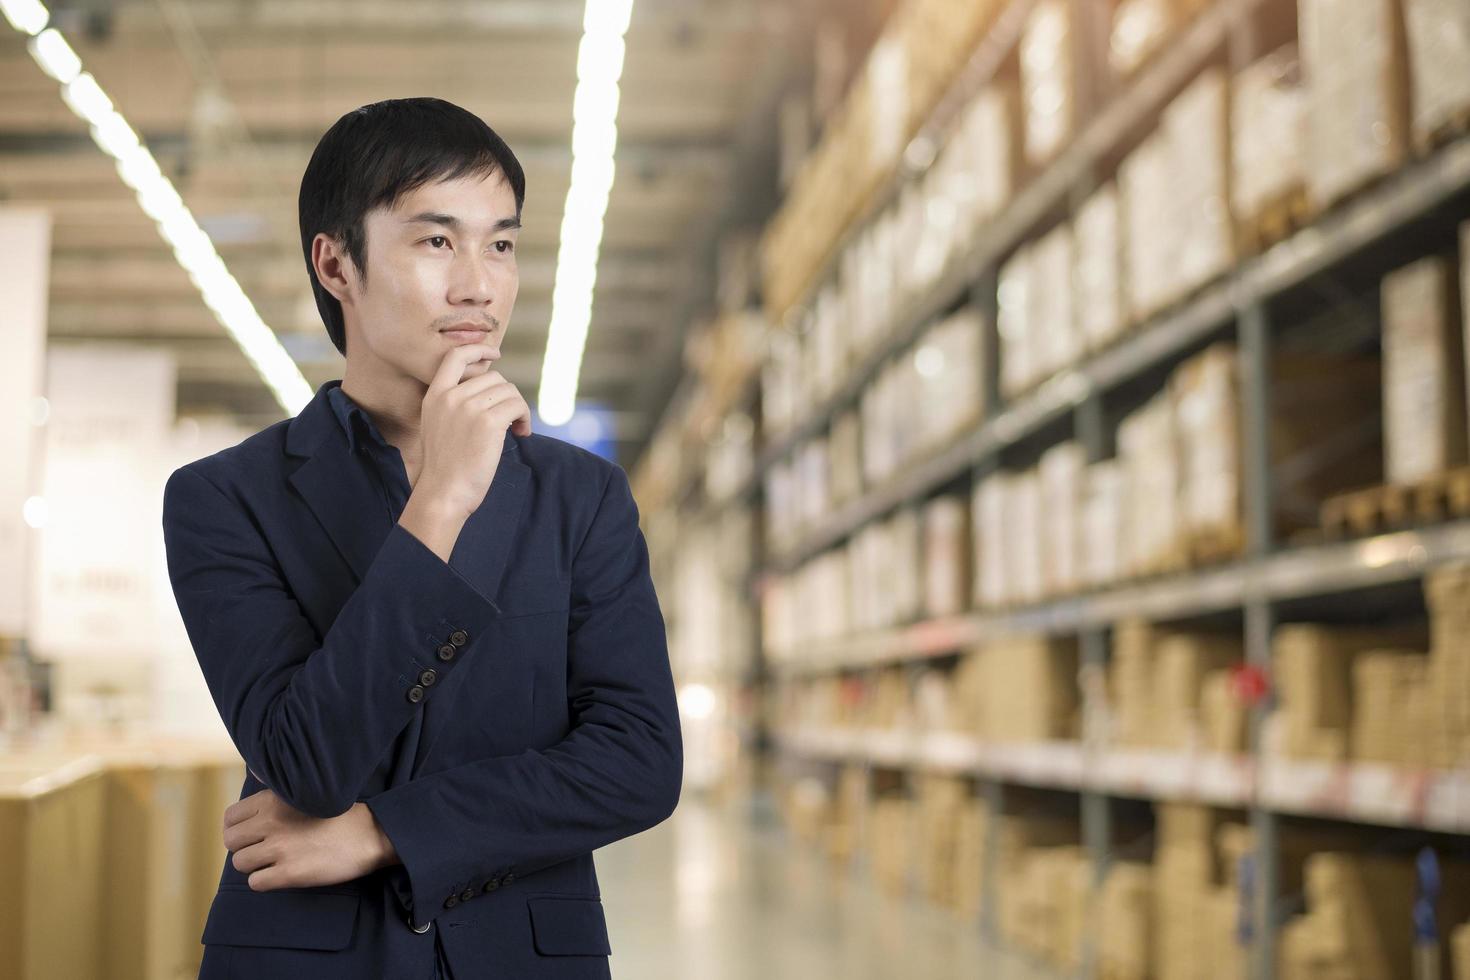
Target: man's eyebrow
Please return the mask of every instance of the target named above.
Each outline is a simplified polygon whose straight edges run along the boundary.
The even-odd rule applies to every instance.
[[[427,223],[443,225],[453,230],[458,230],[461,225],[460,220],[452,215],[439,212],[422,212],[405,219],[406,224]],[[518,215],[499,219],[492,227],[491,232],[521,228],[521,221]]]

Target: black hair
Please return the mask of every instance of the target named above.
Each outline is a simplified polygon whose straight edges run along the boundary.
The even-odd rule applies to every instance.
[[[476,115],[443,99],[424,97],[387,100],[365,105],[342,116],[320,139],[304,172],[297,207],[303,249],[315,300],[330,337],[339,352],[346,354],[345,324],[340,302],[320,284],[312,262],[312,241],[322,231],[339,240],[365,283],[367,258],[363,216],[375,207],[391,207],[405,194],[430,181],[451,179],[467,174],[503,174],[513,192],[518,219],[524,202],[525,180],[522,167],[504,140]]]

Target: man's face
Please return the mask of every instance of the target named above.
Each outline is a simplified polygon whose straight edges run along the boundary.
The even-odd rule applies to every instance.
[[[350,327],[348,355],[363,355],[429,385],[446,352],[457,343],[484,342],[499,351],[517,295],[519,280],[516,250],[519,225],[513,191],[498,172],[487,177],[469,176],[428,183],[404,195],[392,209],[377,208],[364,215],[367,282],[352,275]],[[488,332],[465,335],[446,333],[449,328],[467,323]],[[490,371],[494,362],[483,361],[465,370],[464,379]]]

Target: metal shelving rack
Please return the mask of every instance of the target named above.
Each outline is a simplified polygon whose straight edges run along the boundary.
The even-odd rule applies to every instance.
[[[1238,352],[1241,384],[1246,552],[1238,562],[1000,612],[980,612],[806,646],[800,661],[774,658],[755,682],[889,663],[916,663],[972,645],[993,632],[1021,630],[1077,634],[1085,677],[1099,677],[1107,662],[1108,628],[1123,616],[1168,619],[1239,609],[1247,664],[1269,667],[1273,629],[1282,601],[1414,580],[1430,565],[1470,557],[1470,520],[1343,543],[1285,546],[1274,538],[1269,436],[1271,301],[1343,266],[1405,228],[1453,214],[1470,218],[1470,138],[1461,138],[1408,165],[1144,324],[1113,345],[1008,405],[1001,402],[996,375],[995,298],[998,265],[1016,246],[1058,217],[1072,213],[1099,183],[1099,173],[1204,66],[1223,60],[1234,73],[1260,56],[1251,20],[1266,0],[1220,0],[1202,12],[1125,86],[1106,76],[1107,16],[1098,0],[1073,0],[1080,119],[1091,119],[1051,164],[1029,181],[917,304],[901,316],[831,395],[762,447],[750,477],[732,498],[705,506],[744,505],[762,496],[761,476],[848,408],[885,365],[911,347],[924,328],[961,303],[986,313],[986,422],[934,456],[915,462],[772,553],[757,541],[758,570],[778,574],[791,571],[869,523],[968,474],[975,478],[998,467],[1000,453],[1034,438],[1047,426],[1068,423],[1091,461],[1110,455],[1112,437],[1102,403],[1108,394],[1216,339],[1233,339]],[[1279,819],[1283,813],[1321,812],[1261,790],[1271,779],[1237,773],[1230,760],[1171,759],[1191,775],[1168,777],[1168,766],[1147,759],[1121,776],[1086,735],[1096,727],[1084,718],[1084,741],[1029,760],[1001,758],[972,742],[927,738],[776,738],[776,751],[804,758],[842,759],[873,767],[933,768],[977,775],[993,808],[1003,805],[1007,783],[1065,788],[1078,792],[1082,837],[1096,861],[1095,878],[1100,883],[1111,860],[1111,799],[1116,796],[1188,797],[1244,808],[1255,831],[1252,968],[1257,980],[1274,977]],[[996,72],[1019,37],[1033,0],[1012,0],[918,138],[937,141],[964,101]],[[1451,787],[1447,815],[1418,826],[1470,833],[1470,780]],[[1264,703],[1251,709],[1250,761],[1260,761]],[[899,174],[877,196],[866,217],[879,213],[914,174]],[[840,243],[819,282],[831,277],[853,231]],[[1094,974],[1095,949],[1083,949],[1083,976]],[[981,927],[998,942],[993,917]],[[1096,712],[1096,698],[1084,698],[1085,712]],[[1137,778],[1149,766],[1165,776]],[[1381,814],[1364,822],[1395,823]],[[1362,820],[1352,809],[1335,816]],[[993,897],[996,882],[981,886]]]

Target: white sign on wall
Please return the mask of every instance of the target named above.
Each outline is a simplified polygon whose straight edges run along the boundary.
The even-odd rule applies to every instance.
[[[103,344],[53,345],[47,357],[47,394],[51,411],[43,432],[41,495],[45,503],[45,518],[35,570],[31,640],[36,656],[46,660],[147,658],[157,649],[153,554],[160,545],[161,489],[157,475],[160,459],[167,453],[173,424],[176,368],[172,353],[165,348]]]
[[[39,433],[36,424],[43,412],[42,393],[47,325],[51,216],[47,210],[31,208],[2,208],[0,214],[0,329],[3,354],[0,358],[0,458],[6,461],[0,469],[0,635],[22,636],[27,633],[28,588],[35,533],[25,521],[25,501],[38,492]]]

